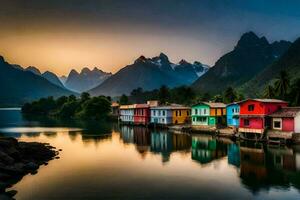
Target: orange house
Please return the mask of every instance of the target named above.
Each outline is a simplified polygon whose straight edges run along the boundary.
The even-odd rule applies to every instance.
[[[175,106],[173,107],[172,108],[172,123],[175,124],[184,124],[190,121],[190,117],[191,109],[189,107]]]

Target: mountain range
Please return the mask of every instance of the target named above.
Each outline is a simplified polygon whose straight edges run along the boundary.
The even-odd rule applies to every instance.
[[[204,75],[192,84],[192,87],[196,90],[202,92],[208,92],[212,94],[222,93],[227,87],[231,86],[235,88],[239,87],[247,82],[252,78],[258,74],[268,66],[278,59],[290,46],[291,42],[286,41],[282,41],[270,43],[268,41],[265,37],[258,37],[254,32],[248,32],[243,34],[234,49],[230,52],[224,55],[218,59],[214,66]]]
[[[43,73],[39,72],[41,71],[35,67],[31,66],[28,67],[23,70],[31,72],[36,75],[41,76],[46,79],[50,82],[62,88],[65,88],[63,84],[57,76],[57,75],[52,72],[48,71],[47,71]]]
[[[99,85],[113,74],[105,72],[95,67],[92,71],[88,68],[83,68],[79,74],[75,69],[71,70],[68,76],[69,77],[60,77],[62,78],[60,79],[64,81],[64,86],[68,89],[77,92],[81,93],[82,92],[87,91]]]
[[[293,42],[286,52],[284,52],[282,56],[280,58],[260,72],[249,81],[241,87],[242,92],[243,92],[252,96],[258,95],[262,93],[264,89],[267,85],[272,83],[276,78],[278,78],[280,71],[285,70],[289,75],[291,82],[293,82],[296,78],[300,78],[300,38],[299,38],[294,42]]]
[[[140,87],[145,90],[149,90],[156,89],[164,85],[169,87],[173,87],[181,85],[189,85],[192,83],[198,78],[207,72],[210,68],[206,65],[202,65],[199,61],[192,64],[184,60],[181,61],[177,64],[170,62],[168,58],[165,54],[161,53],[160,55],[152,58],[146,58],[145,56],[141,56],[133,62],[134,63],[123,68],[106,80],[103,83],[89,91],[93,95],[101,95],[118,96],[122,94],[128,94],[134,89]]]
[[[5,61],[1,55],[0,57],[0,85],[1,89],[0,102],[1,105],[10,106],[19,105],[25,102],[31,101],[38,98],[51,96],[58,97],[64,95],[70,95],[74,93],[67,90],[63,88],[53,84],[49,81],[43,77],[35,74],[30,71],[24,70],[21,66],[17,65],[11,65]]]

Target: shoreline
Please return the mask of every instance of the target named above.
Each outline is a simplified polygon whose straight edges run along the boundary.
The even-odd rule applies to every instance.
[[[41,165],[47,165],[49,161],[55,159],[53,158],[58,158],[59,151],[57,151],[55,147],[53,147],[46,143],[30,142],[21,142],[14,138],[8,137],[0,137],[0,199],[12,199],[16,195],[17,191],[8,189],[21,180],[25,175],[30,174],[37,174],[38,170]]]

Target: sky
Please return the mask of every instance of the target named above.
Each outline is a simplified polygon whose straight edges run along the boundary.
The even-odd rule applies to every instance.
[[[0,54],[10,63],[19,64],[24,67],[31,66],[37,66],[42,72],[48,70],[64,76],[72,69],[80,70],[84,67],[92,68],[97,67],[105,71],[115,73],[121,68],[132,63],[141,55],[152,58],[162,52],[168,55],[170,60],[175,63],[183,59],[191,62],[198,61],[205,64],[213,65],[221,55],[233,49],[240,36],[246,31],[253,31],[260,36],[266,36],[270,42],[283,39],[292,41],[300,36],[300,1],[296,0],[146,0],[41,0],[1,0],[0,13]]]

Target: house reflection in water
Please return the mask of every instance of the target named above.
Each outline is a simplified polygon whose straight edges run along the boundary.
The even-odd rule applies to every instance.
[[[233,143],[228,145],[228,163],[237,167],[240,167],[240,147],[236,144]]]
[[[151,137],[151,152],[156,153],[161,153],[162,157],[162,162],[166,162],[169,161],[171,152],[172,152],[172,137],[173,135],[167,132],[152,132]]]
[[[173,151],[179,151],[190,152],[192,139],[190,135],[182,133],[173,133],[172,141],[172,145]]]
[[[133,127],[134,137],[134,142],[136,145],[136,149],[141,155],[143,159],[147,153],[150,149],[151,140],[150,133],[149,129],[142,127],[138,126],[134,126],[136,127]]]
[[[274,186],[279,186],[288,189],[291,185],[300,190],[300,168],[297,164],[299,157],[299,152],[295,152],[295,150],[291,148],[283,147],[268,147],[261,144],[252,145],[246,144],[241,144],[240,150],[241,158],[240,176],[243,184],[247,186],[252,192],[256,192],[262,189],[269,189]]]
[[[129,143],[133,144],[134,142],[134,132],[133,127],[129,126],[121,126],[120,131],[120,136],[123,142],[123,143],[127,144],[131,144]]]
[[[227,144],[223,143],[222,141],[218,141],[214,138],[212,136],[204,135],[200,135],[198,136],[193,136],[192,139],[192,159],[203,164],[209,163],[213,161],[214,160],[224,157],[227,155]]]

